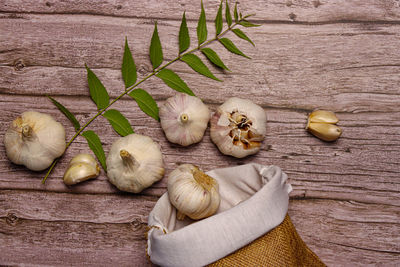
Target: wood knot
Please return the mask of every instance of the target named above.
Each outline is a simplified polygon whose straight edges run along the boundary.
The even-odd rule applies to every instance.
[[[296,21],[294,20],[298,17],[293,13],[290,13],[289,16],[290,19],[294,21]]]
[[[18,217],[13,213],[8,213],[6,219],[6,223],[10,225],[16,225],[18,221]]]
[[[141,229],[145,224],[146,226],[146,224],[142,222],[139,218],[138,218],[134,219],[134,220],[130,222],[130,224],[133,229],[133,230],[137,231]]]
[[[312,1],[312,2],[315,8],[318,8],[321,4],[322,3],[318,0],[316,0]]]
[[[122,9],[122,5],[117,5],[116,8],[117,10],[121,10]]]
[[[150,66],[145,65],[141,65],[143,66],[139,67],[137,71],[142,75],[143,75],[147,74],[151,72],[151,70]]]
[[[17,59],[14,63],[14,68],[16,71],[20,71],[21,70],[26,66],[25,62],[21,59]]]

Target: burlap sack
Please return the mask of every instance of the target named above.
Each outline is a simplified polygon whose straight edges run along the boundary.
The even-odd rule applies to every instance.
[[[208,218],[198,221],[187,219],[179,222],[176,218],[176,209],[170,204],[167,192],[161,197],[150,214],[148,222],[149,228],[148,235],[147,252],[151,261],[157,265],[166,266],[202,266],[210,264],[210,266],[324,266],[315,254],[310,251],[298,235],[287,214],[289,194],[291,186],[285,183],[288,176],[275,166],[264,166],[257,164],[249,164],[240,166],[213,170],[206,173],[218,181],[221,198],[221,204],[216,214]]]

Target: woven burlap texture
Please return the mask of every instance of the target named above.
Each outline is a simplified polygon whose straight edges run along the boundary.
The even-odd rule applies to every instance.
[[[326,266],[318,257],[318,256],[309,249],[298,234],[289,216],[287,214],[284,221],[278,226],[266,234],[257,239],[248,245],[225,257],[209,265],[210,267],[233,266],[309,266]]]

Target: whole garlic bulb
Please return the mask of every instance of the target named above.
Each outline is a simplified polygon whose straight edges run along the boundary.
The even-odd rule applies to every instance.
[[[130,134],[115,141],[112,145],[106,161],[107,167],[107,174],[109,181],[122,191],[137,193],[150,186],[155,182],[159,180],[163,177],[164,173],[162,154],[158,144],[156,143],[149,137],[137,134]]]
[[[100,167],[95,159],[92,155],[83,153],[84,154],[79,154],[72,158],[66,171],[64,175],[63,180],[66,185],[71,185],[94,178],[98,176],[100,172]]]
[[[260,149],[262,140],[263,140],[266,133],[266,115],[263,109],[249,100],[235,97],[232,97],[220,106],[211,118],[211,129],[210,131],[211,139],[223,154],[230,155],[238,158],[242,158],[249,155],[257,153]]]
[[[24,165],[29,169],[36,171],[40,171],[49,167],[55,158],[60,157],[64,152],[66,147],[65,136],[65,130],[61,123],[54,120],[52,116],[46,114],[33,111],[24,112],[11,123],[5,135],[4,140],[5,147],[8,158],[15,164]]]
[[[175,96],[167,99],[164,105],[160,106],[159,114],[162,128],[168,140],[173,143],[179,144],[183,146],[187,146],[198,142],[202,139],[208,123],[210,119],[210,112],[208,108],[199,98],[185,94],[180,93]]]
[[[208,217],[214,214],[218,209],[220,202],[219,188],[216,180],[202,172],[199,168],[191,164],[183,164],[173,171],[171,173],[168,178],[168,193],[171,204],[178,210],[177,217],[180,221],[186,216],[196,220]]]

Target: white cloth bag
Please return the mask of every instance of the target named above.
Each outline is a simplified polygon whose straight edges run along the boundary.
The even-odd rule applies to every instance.
[[[179,222],[176,218],[176,210],[170,203],[167,192],[159,199],[149,216],[148,222],[149,226],[147,252],[152,262],[162,266],[203,266],[214,262],[228,255],[258,238],[277,226],[283,221],[288,210],[289,194],[292,189],[290,184],[286,184],[287,175],[277,166],[265,166],[257,164],[248,164],[235,167],[216,169],[206,173],[218,181],[221,198],[220,207],[215,215],[198,221],[187,219]]]

